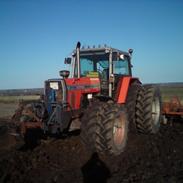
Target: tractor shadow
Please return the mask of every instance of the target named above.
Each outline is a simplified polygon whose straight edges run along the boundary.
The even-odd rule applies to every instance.
[[[110,171],[102,160],[101,161],[97,153],[95,153],[97,152],[93,153],[91,157],[87,162],[86,165],[85,163],[81,169],[83,176],[83,182],[86,183],[106,183],[108,178],[112,177],[111,176],[111,172]]]

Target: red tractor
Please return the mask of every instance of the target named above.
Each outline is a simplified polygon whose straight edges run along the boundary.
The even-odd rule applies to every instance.
[[[80,135],[84,143],[91,149],[100,153],[104,153],[118,155],[123,151],[127,141],[129,123],[133,125],[137,131],[145,133],[155,133],[159,130],[161,115],[161,101],[159,89],[150,85],[142,85],[138,78],[132,77],[131,65],[132,49],[126,52],[106,46],[102,47],[84,48],[80,48],[79,41],[74,52],[73,50],[72,56],[65,59],[65,63],[71,66],[71,72],[65,70],[59,71],[62,78],[56,79],[50,79],[45,82],[45,90],[44,97],[41,102],[26,105],[21,111],[20,126],[20,132],[24,137],[27,142],[30,137],[34,137],[32,133],[35,130],[41,131],[48,135],[58,134],[67,132],[77,126],[81,129]]]

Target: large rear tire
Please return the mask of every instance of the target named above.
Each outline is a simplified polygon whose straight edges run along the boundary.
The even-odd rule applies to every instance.
[[[151,133],[154,134],[158,132],[160,127],[161,117],[161,97],[159,88],[155,86],[149,85],[145,85],[144,102],[144,119],[143,132],[147,133]]]
[[[143,86],[139,83],[138,82],[133,82],[129,88],[126,105],[127,105],[128,114],[129,118],[130,127],[130,131],[135,132],[142,132],[143,128],[144,117],[143,108],[143,104],[144,90]]]
[[[119,106],[119,105],[112,102],[103,103],[101,102],[96,102],[91,106],[89,107],[87,111],[84,115],[82,119],[81,130],[81,137],[84,143],[91,149],[98,152],[99,153],[107,154],[118,155],[124,150],[127,140],[128,128],[128,123],[127,112],[124,106]]]

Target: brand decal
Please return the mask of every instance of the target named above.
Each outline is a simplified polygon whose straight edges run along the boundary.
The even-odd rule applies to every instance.
[[[78,90],[91,89],[96,89],[100,88],[100,85],[98,84],[95,84],[91,85],[71,85],[69,86],[68,84],[67,89],[70,90]]]

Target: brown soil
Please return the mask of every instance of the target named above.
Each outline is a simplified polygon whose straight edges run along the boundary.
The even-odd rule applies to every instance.
[[[129,134],[128,144],[125,151],[119,157],[113,157],[99,156],[98,154],[87,151],[81,142],[79,135],[72,135],[64,139],[50,139],[41,143],[41,145],[32,150],[16,150],[13,141],[9,141],[10,145],[12,144],[9,149],[0,148],[0,182],[31,183],[35,182],[36,183],[82,183],[80,182],[89,183],[94,183],[98,182],[103,183],[126,183],[133,182],[164,183],[183,182],[183,122],[181,123],[173,123],[173,125],[168,125],[162,126],[160,132],[156,135],[141,135]],[[2,137],[5,131],[0,131]]]

